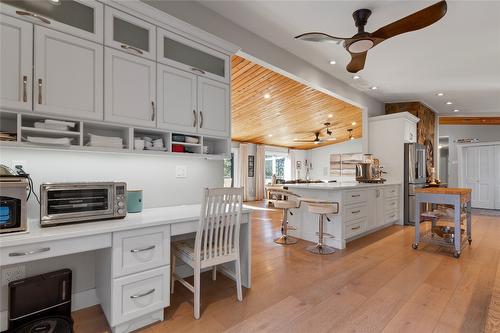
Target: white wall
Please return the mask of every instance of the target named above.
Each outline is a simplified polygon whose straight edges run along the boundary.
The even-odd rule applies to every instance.
[[[177,18],[193,25],[234,44],[238,45],[243,53],[263,62],[299,78],[316,88],[322,88],[361,106],[366,107],[369,116],[384,114],[384,104],[354,88],[285,50],[249,31],[195,1],[173,1],[141,0],[144,2]]]
[[[458,161],[456,140],[469,138],[472,139],[477,139],[482,142],[496,141],[500,141],[500,125],[439,125],[439,136],[441,137],[445,136],[449,137],[449,187],[458,187]]]
[[[351,140],[340,143],[327,146],[313,149],[308,151],[308,158],[312,163],[313,167],[310,176],[311,179],[330,180],[335,180],[339,181],[338,177],[330,176],[330,155],[336,153],[334,154],[353,153],[361,153],[363,149],[362,139],[354,139],[356,140]]]
[[[60,151],[43,149],[11,148],[1,147],[0,152],[0,163],[11,167],[14,161],[24,161],[25,171],[31,174],[38,195],[40,183],[47,182],[108,181],[126,181],[129,189],[144,189],[144,208],[196,203],[201,202],[202,187],[219,187],[223,185],[223,163],[219,160],[208,160],[196,158],[190,158],[128,154]],[[37,262],[26,263],[26,270],[27,276],[34,275],[62,268],[69,268],[73,270],[73,289],[74,293],[93,289],[95,285],[94,274],[94,252],[65,256]],[[30,198],[28,212],[29,218],[39,218],[39,207],[34,198]],[[175,179],[175,167],[178,165],[186,166],[188,177],[184,179]],[[7,299],[6,286],[2,286],[3,290],[0,310],[5,310]]]

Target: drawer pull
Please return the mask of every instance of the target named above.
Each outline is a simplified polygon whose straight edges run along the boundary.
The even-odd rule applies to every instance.
[[[389,217],[392,218],[396,217],[395,216],[395,214],[393,214]]]
[[[361,228],[361,226],[355,226],[357,227],[352,227],[351,230],[356,230]]]
[[[359,197],[360,197],[360,194],[355,194],[357,195],[351,195],[352,198]]]
[[[133,295],[130,296],[131,299],[135,299],[143,297],[151,294],[155,292],[155,288],[154,288],[150,290],[141,294]]]
[[[17,12],[16,10],[16,14],[22,16],[29,16],[39,20],[44,23],[46,24],[50,24],[51,22],[46,18],[37,14],[25,11],[18,10]]]
[[[23,252],[17,252],[9,253],[9,257],[14,257],[30,255],[35,254],[41,253],[45,252],[50,251],[50,247],[44,247],[46,248],[42,248],[34,250]]]
[[[360,213],[360,210],[358,210],[350,212],[353,214],[357,214]]]
[[[135,249],[130,250],[130,252],[135,253],[147,251],[154,249],[156,246],[154,245],[152,245],[147,247]]]
[[[205,75],[206,73],[205,71],[194,67],[191,67],[191,71],[200,73],[201,74]]]
[[[121,47],[122,48],[126,50],[131,50],[136,52],[137,53],[142,55],[143,53],[143,51],[137,48],[124,44],[122,44]]]

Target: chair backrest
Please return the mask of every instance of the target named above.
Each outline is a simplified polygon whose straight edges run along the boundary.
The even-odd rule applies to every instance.
[[[243,188],[221,188],[207,189],[204,190],[204,196],[201,208],[200,222],[195,241],[195,257],[202,261],[224,259],[221,257],[235,257],[239,252],[239,241],[243,195]]]

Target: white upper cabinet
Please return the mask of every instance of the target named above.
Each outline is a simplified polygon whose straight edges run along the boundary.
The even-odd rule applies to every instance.
[[[36,25],[35,30],[34,64],[34,111],[51,113],[80,118],[96,119],[103,120],[103,46],[95,43],[42,27]]]
[[[405,119],[404,132],[404,141],[407,143],[416,143],[417,141],[417,127],[416,123],[406,120]]]
[[[198,128],[197,97],[197,75],[176,69],[165,65],[158,64],[157,76],[158,102],[158,127],[180,131],[196,133]]]
[[[158,51],[157,61],[164,64],[172,66],[212,79],[228,83],[230,79],[229,65],[230,57],[222,53],[178,35],[159,28],[158,27],[157,39]]]
[[[156,63],[152,61],[123,52],[106,47],[105,54],[105,120],[133,125],[142,126],[154,127],[156,123]]]
[[[33,41],[33,28],[32,24],[1,14],[0,16],[0,107],[18,110],[32,110],[32,91]]]
[[[105,45],[119,49],[132,54],[147,58],[152,60],[156,60],[156,26],[130,15],[110,7],[106,6],[105,11]]]
[[[103,5],[97,1],[91,0],[65,0],[61,1],[57,4],[47,0],[43,1],[39,0],[2,0],[0,7],[3,13],[40,25],[48,27],[76,36],[97,42],[102,43],[103,39]]]
[[[230,110],[229,85],[202,77],[198,77],[198,93],[199,133],[208,135],[229,136],[230,134]]]

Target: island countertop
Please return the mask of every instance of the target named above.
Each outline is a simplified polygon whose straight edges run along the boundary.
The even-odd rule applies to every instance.
[[[289,184],[281,184],[282,186],[287,187],[291,189],[299,189],[322,190],[345,190],[367,188],[373,188],[383,186],[401,185],[398,183],[389,182],[383,183],[369,183],[347,182],[334,182],[332,183],[311,183]]]

